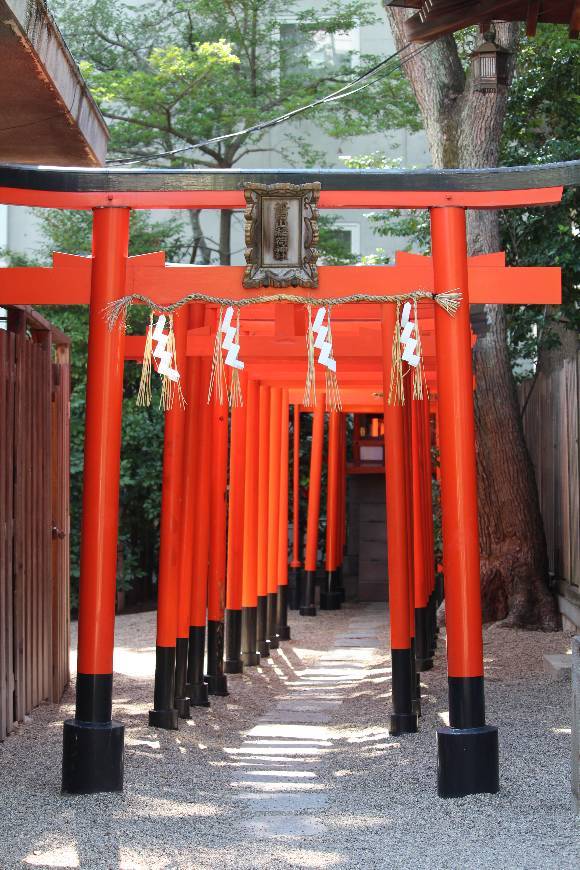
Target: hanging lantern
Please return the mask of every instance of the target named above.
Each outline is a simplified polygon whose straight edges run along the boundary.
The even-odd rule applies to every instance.
[[[474,84],[474,91],[479,92],[496,92],[499,86],[508,86],[508,59],[510,55],[509,51],[497,45],[494,41],[495,34],[491,32],[485,34],[485,42],[471,54],[471,61]]]

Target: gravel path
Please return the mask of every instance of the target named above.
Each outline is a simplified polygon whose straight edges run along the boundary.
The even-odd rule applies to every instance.
[[[384,608],[379,605],[353,605],[337,613],[321,613],[316,620],[292,618],[293,638],[262,667],[230,679],[230,697],[214,700],[210,710],[196,711],[194,721],[171,733],[150,729],[146,724],[152,693],[154,613],[118,617],[115,665],[115,716],[127,724],[125,794],[63,798],[59,792],[62,719],[73,712],[73,693],[69,690],[60,708],[46,706],[34,711],[32,720],[0,746],[0,869],[21,867],[150,870],[300,868],[374,868],[449,870],[468,868],[566,870],[580,867],[580,834],[572,819],[570,792],[570,687],[543,674],[542,653],[565,651],[570,644],[567,635],[531,633],[493,626],[484,632],[488,721],[500,727],[501,794],[442,801],[436,797],[434,732],[447,710],[443,639],[434,670],[423,677],[423,713],[420,734],[394,739],[387,732],[390,698],[390,664]]]

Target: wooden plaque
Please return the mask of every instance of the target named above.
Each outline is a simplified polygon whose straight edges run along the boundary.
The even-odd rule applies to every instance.
[[[318,284],[317,262],[318,258],[318,217],[317,204],[321,186],[319,181],[300,185],[282,183],[270,185],[255,183],[245,183],[244,188],[246,202],[245,221],[246,266],[243,282],[244,288],[273,287],[297,287],[316,288]]]

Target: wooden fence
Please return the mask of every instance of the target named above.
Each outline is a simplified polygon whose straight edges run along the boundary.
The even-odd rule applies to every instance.
[[[59,700],[69,680],[69,407],[70,376],[68,360],[68,339],[31,309],[12,307],[0,331],[0,741],[40,702]]]
[[[569,591],[574,599],[580,587],[580,551],[579,468],[580,464],[579,427],[580,352],[574,340],[573,350],[550,367],[549,371],[540,373],[531,393],[523,418],[525,435],[535,470],[547,542],[551,571],[559,582],[561,593]],[[520,386],[520,401],[524,403],[530,391],[529,381]]]

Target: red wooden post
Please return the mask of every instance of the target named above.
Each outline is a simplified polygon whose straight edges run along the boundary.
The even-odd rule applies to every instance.
[[[219,405],[216,394],[212,409],[212,435],[213,439],[210,452],[211,478],[210,509],[211,513],[208,596],[207,651],[207,680],[209,694],[224,696],[228,695],[227,678],[224,673],[224,617],[226,582],[226,525],[228,469],[228,405]]]
[[[207,403],[207,387],[210,377],[211,364],[209,360],[202,360],[200,371],[200,388],[197,412],[200,418],[199,427],[200,432],[199,443],[192,458],[196,464],[197,490],[195,494],[197,505],[191,580],[190,618],[187,681],[187,692],[191,705],[205,707],[209,706],[208,687],[204,677],[204,665],[206,629],[210,527],[211,461],[213,438],[212,422],[213,418],[213,407]],[[211,318],[206,312],[206,322]]]
[[[288,599],[288,511],[289,481],[289,406],[288,389],[283,389],[282,394],[282,405],[280,419],[280,437],[281,441],[280,458],[280,491],[279,522],[278,571],[277,624],[276,630],[281,640],[290,640],[290,628],[287,623]]]
[[[339,469],[340,495],[340,530],[337,573],[337,586],[340,597],[341,604],[346,600],[345,593],[343,569],[344,558],[347,539],[347,474],[346,451],[347,444],[346,429],[346,415],[341,412],[339,457],[340,465]]]
[[[301,547],[300,540],[301,536],[300,519],[300,406],[296,403],[293,408],[293,454],[292,521],[293,525],[292,558],[290,565],[288,592],[288,605],[290,609],[296,610],[300,607]]]
[[[341,415],[337,410],[329,413],[327,463],[327,514],[326,537],[326,587],[320,591],[320,608],[326,610],[333,610],[340,609],[341,603],[341,596],[338,590],[338,582],[337,571],[339,563],[339,554],[342,538],[341,526],[343,517],[342,506],[343,489],[340,474],[341,469],[340,452],[340,438]]]
[[[176,648],[181,535],[183,514],[183,458],[185,427],[184,410],[176,395],[172,408],[165,413],[160,545],[158,583],[156,658],[154,695],[154,709],[149,711],[149,724],[156,727],[174,730],[178,728],[178,715],[174,706],[175,686],[175,652]],[[181,310],[174,314],[174,329],[177,354],[185,348],[187,332],[187,311]]]
[[[382,321],[384,376],[383,382],[385,434],[385,460],[389,601],[391,633],[392,679],[392,712],[389,731],[392,735],[417,732],[417,714],[413,706],[413,699],[415,694],[411,626],[409,557],[410,537],[407,481],[407,455],[410,445],[406,442],[404,405],[390,405],[388,401],[391,372],[391,351],[396,318],[396,308],[392,305],[383,305],[382,310]]]
[[[412,423],[412,486],[413,508],[413,558],[415,601],[414,613],[415,625],[415,654],[417,671],[425,671],[431,669],[433,665],[430,647],[430,631],[429,616],[430,584],[429,558],[427,536],[425,472],[426,467],[424,430],[424,401],[411,401]]]
[[[227,575],[225,625],[226,635],[226,654],[225,669],[226,673],[240,673],[244,670],[241,656],[242,610],[243,545],[244,541],[244,495],[246,444],[246,422],[247,408],[245,404],[231,409],[230,479],[229,494],[227,551]],[[240,371],[240,382],[243,394],[247,393],[247,375]]]
[[[320,499],[324,433],[324,396],[320,394],[313,415],[308,500],[307,533],[305,564],[305,577],[303,602],[300,608],[300,616],[316,616],[315,595],[315,578],[317,563]]]
[[[275,387],[271,389],[270,404],[268,501],[267,587],[267,636],[270,642],[270,649],[276,649],[279,645],[279,637],[276,630],[277,620],[279,526],[280,502],[280,469],[282,388]]]
[[[423,435],[425,443],[424,453],[425,461],[424,475],[425,491],[425,512],[427,532],[426,544],[429,579],[429,646],[431,659],[435,653],[438,630],[437,623],[438,591],[436,587],[435,558],[434,522],[433,513],[433,492],[432,488],[433,468],[431,449],[431,427],[430,404],[429,400],[425,400],[423,404],[424,419],[423,424]]]
[[[178,348],[180,366],[184,369],[183,388],[186,402],[183,473],[183,509],[179,563],[178,616],[177,625],[175,683],[175,700],[174,705],[180,718],[188,719],[190,715],[190,706],[187,694],[187,672],[195,531],[197,520],[197,476],[198,470],[196,453],[200,439],[200,425],[199,402],[201,389],[200,382],[201,358],[187,357],[184,366],[185,348]],[[195,328],[203,325],[204,311],[203,306],[191,304],[187,309],[187,328]]]
[[[270,645],[267,633],[267,621],[268,581],[267,577],[268,559],[268,494],[270,392],[269,386],[261,385],[259,393],[259,428],[258,432],[259,448],[258,481],[258,517],[257,540],[257,586],[258,590],[257,611],[257,635],[258,651],[263,658],[270,655]]]
[[[481,604],[480,597],[480,558],[479,554],[472,358],[469,313],[465,211],[460,208],[448,207],[431,210],[431,225],[435,286],[436,292],[458,288],[464,297],[456,317],[451,317],[437,306],[435,313],[438,377],[443,532],[444,548],[450,727],[438,729],[438,785],[440,797],[499,791],[498,733],[496,728],[485,724]]]
[[[244,666],[257,666],[260,661],[257,643],[258,568],[258,482],[259,440],[257,436],[259,424],[259,412],[260,390],[258,380],[249,380],[247,392],[245,476],[244,495],[243,559],[242,596],[242,658]]]
[[[88,349],[80,593],[78,635],[79,633],[75,718],[64,723],[62,785],[63,792],[80,793],[122,790],[124,726],[111,720],[118,524],[125,327],[118,323],[111,331],[104,317],[104,307],[124,293],[129,233],[129,209],[104,208],[93,211],[93,252]]]

